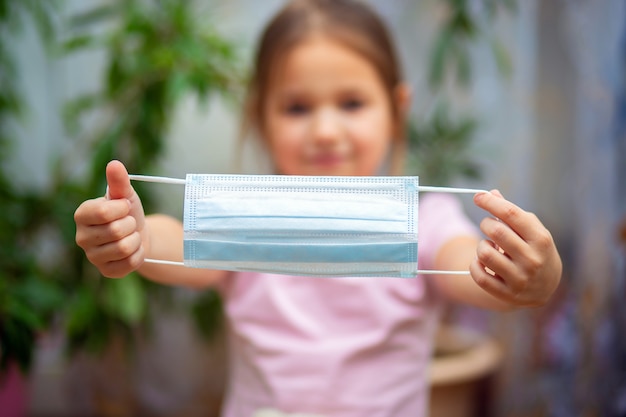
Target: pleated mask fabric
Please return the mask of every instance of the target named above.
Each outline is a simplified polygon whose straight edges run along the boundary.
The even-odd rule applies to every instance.
[[[237,271],[251,271],[310,276],[369,276],[414,277],[417,270],[417,253],[418,177],[346,177],[207,175],[189,174],[186,180],[184,208],[184,262],[186,266]]]

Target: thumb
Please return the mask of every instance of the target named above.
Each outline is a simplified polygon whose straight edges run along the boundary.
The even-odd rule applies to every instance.
[[[106,177],[108,186],[107,189],[107,197],[111,199],[120,199],[124,198],[129,199],[134,195],[134,191],[131,185],[127,170],[123,164],[120,161],[114,160],[107,164],[106,171]]]
[[[143,209],[141,202],[130,182],[130,179],[126,167],[120,161],[114,160],[108,163],[106,168],[107,188],[107,199],[127,199],[130,204],[130,215],[136,219],[137,223],[137,230],[142,231],[144,227],[145,221]]]

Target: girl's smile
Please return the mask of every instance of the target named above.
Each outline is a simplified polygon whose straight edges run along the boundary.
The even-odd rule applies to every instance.
[[[347,156],[342,156],[341,154],[331,153],[320,153],[316,154],[309,158],[309,164],[317,166],[321,169],[331,170],[335,169],[339,167],[347,161]]]

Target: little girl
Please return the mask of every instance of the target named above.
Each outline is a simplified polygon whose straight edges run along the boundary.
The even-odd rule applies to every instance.
[[[469,270],[472,276],[420,276],[415,279],[367,278],[320,278],[196,269],[144,263],[144,258],[183,260],[183,230],[180,221],[161,215],[144,216],[142,205],[129,180],[125,167],[116,160],[107,165],[108,196],[84,202],[75,213],[77,243],[84,249],[87,257],[107,277],[122,277],[135,269],[149,279],[168,284],[218,288],[223,297],[229,322],[231,374],[223,416],[248,417],[264,409],[328,416],[427,416],[428,383],[427,374],[440,307],[446,299],[494,309],[544,305],[561,280],[561,261],[550,234],[537,218],[506,200],[498,191],[475,195],[474,204],[490,213],[479,226],[486,239],[480,240],[476,226],[470,223],[455,198],[440,194],[421,196],[419,211],[419,264],[422,269]],[[340,175],[367,176],[401,172],[404,140],[404,120],[409,104],[409,90],[403,83],[394,49],[383,23],[364,3],[353,0],[296,0],[287,4],[270,23],[261,37],[243,122],[270,152],[277,175]]]

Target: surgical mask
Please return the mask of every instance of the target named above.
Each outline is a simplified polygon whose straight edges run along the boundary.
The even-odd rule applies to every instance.
[[[149,262],[234,271],[248,271],[307,276],[397,277],[410,278],[422,274],[468,274],[468,271],[438,271],[418,269],[418,197],[420,191],[466,193],[485,192],[481,190],[419,186],[417,177],[332,177],[264,175],[208,175],[188,174],[185,180],[160,177],[130,175],[133,180],[185,185],[184,212],[184,262],[145,259]]]

